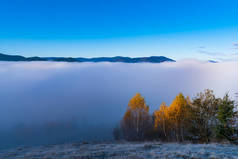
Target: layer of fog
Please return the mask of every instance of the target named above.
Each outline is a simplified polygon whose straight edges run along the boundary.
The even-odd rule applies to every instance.
[[[158,108],[163,101],[169,104],[177,94],[181,92],[192,97],[206,88],[213,89],[218,96],[223,96],[225,92],[229,92],[233,98],[238,90],[238,62],[210,63],[190,60],[173,63],[150,64],[148,63],[135,64],[115,63],[75,63],[53,62],[0,62],[0,142],[1,147],[22,144],[36,144],[65,142],[75,140],[102,140],[111,139],[111,131],[115,124],[119,122],[126,110],[129,99],[134,96],[137,92],[141,93],[145,98],[152,111]]]

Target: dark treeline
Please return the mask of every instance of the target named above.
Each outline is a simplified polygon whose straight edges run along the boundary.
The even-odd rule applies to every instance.
[[[164,103],[162,103],[158,110],[155,110],[153,114],[149,114],[149,106],[147,106],[143,97],[138,93],[129,101],[128,107],[120,124],[114,129],[113,134],[116,139],[125,139],[129,141],[158,140],[169,142],[181,142],[188,141],[196,143],[203,143],[227,141],[237,144],[238,138],[238,130],[237,124],[238,120],[235,102],[226,94],[225,94],[223,98],[217,98],[211,90],[207,90],[198,94],[192,100],[188,97],[184,97],[182,93],[178,94],[169,106]]]

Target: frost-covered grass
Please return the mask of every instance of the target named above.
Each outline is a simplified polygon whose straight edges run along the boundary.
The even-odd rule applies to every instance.
[[[143,158],[150,159],[181,159],[218,159],[238,159],[238,146],[234,145],[224,144],[188,144],[166,143],[155,142],[133,143],[126,143],[92,143],[88,144],[78,143],[57,145],[53,145],[37,147],[20,147],[12,149],[0,150],[0,158],[3,159],[145,159]]]

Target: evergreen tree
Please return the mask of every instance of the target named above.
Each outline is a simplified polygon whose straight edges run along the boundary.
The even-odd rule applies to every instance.
[[[235,141],[234,135],[235,133],[235,127],[234,127],[236,119],[236,113],[234,109],[235,108],[234,101],[230,99],[228,94],[225,94],[225,95],[221,103],[218,108],[217,116],[218,122],[217,128],[216,130],[218,139],[225,139],[230,141],[233,142]]]

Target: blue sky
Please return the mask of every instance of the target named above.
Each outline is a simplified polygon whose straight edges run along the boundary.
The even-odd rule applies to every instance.
[[[225,60],[234,60],[238,59],[238,0],[156,0],[154,1],[146,0],[63,0],[0,0],[0,52],[11,54],[18,54],[26,56],[71,56],[76,57],[80,56],[85,57],[110,56],[148,56],[161,55],[173,58],[177,60],[187,58]]]

